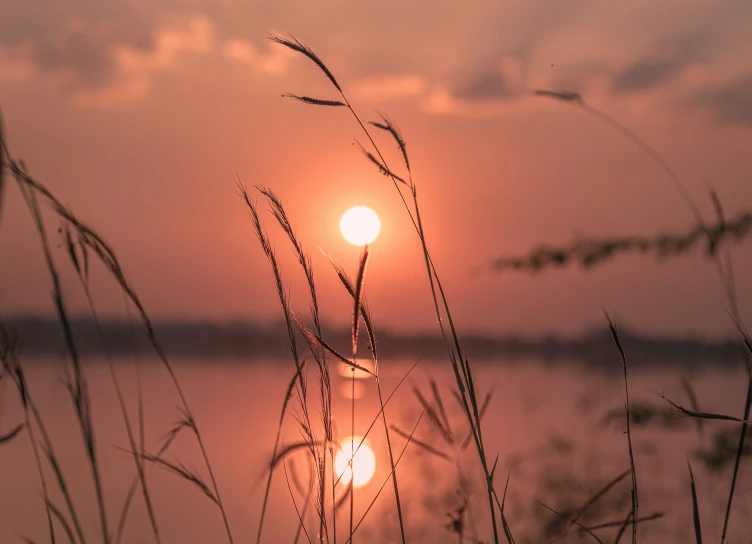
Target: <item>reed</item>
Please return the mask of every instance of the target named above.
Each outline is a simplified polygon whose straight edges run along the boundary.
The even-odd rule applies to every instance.
[[[66,370],[66,387],[73,402],[76,416],[82,436],[95,487],[103,544],[109,544],[111,540],[104,500],[104,492],[98,462],[94,431],[91,421],[91,407],[86,376],[81,366],[77,348],[73,337],[57,269],[52,256],[39,202],[40,197],[59,219],[76,234],[82,253],[83,262],[79,262],[74,252],[71,259],[79,274],[88,275],[88,255],[90,251],[95,255],[113,277],[127,299],[136,309],[142,326],[150,343],[170,377],[174,388],[180,398],[182,410],[196,439],[211,481],[211,490],[221,515],[230,544],[234,542],[225,510],[203,439],[177,377],[156,336],[151,321],[134,289],[128,281],[113,250],[94,230],[83,222],[48,189],[29,174],[23,161],[13,159],[3,132],[0,130],[0,153],[3,157],[3,165],[13,176],[28,208],[39,237],[53,289],[53,301],[64,337],[70,365]],[[54,458],[48,436],[43,431],[46,453],[56,473],[61,489],[67,488]],[[85,538],[68,493],[64,492],[69,512],[74,524],[79,542],[85,544]],[[30,403],[34,417],[41,430],[41,417]]]
[[[338,100],[322,99],[291,94],[286,96],[311,105],[324,106],[339,106],[347,109],[366,137],[372,149],[373,155],[362,147],[368,159],[375,163],[381,172],[390,177],[419,238],[425,262],[435,310],[440,329],[455,376],[462,402],[474,439],[485,478],[495,544],[499,542],[496,508],[500,504],[494,488],[483,440],[478,405],[470,363],[463,349],[453,320],[448,301],[429,251],[421,219],[416,185],[413,180],[405,143],[396,127],[384,116],[380,121],[370,123],[373,127],[386,132],[395,140],[402,153],[407,171],[407,179],[395,175],[382,154],[381,150],[328,67],[308,46],[293,36],[272,35],[268,39],[303,55],[313,62],[326,76],[339,94]],[[404,523],[393,457],[390,453],[396,504],[403,544],[405,540]],[[407,186],[412,199],[412,208],[405,197],[400,185]],[[449,324],[448,330],[444,325],[444,318]]]
[[[632,504],[631,518],[632,522],[632,543],[636,544],[637,540],[637,528],[639,509],[639,497],[632,441],[631,426],[631,418],[629,398],[629,391],[626,354],[619,338],[618,332],[613,321],[604,308],[604,313],[615,344],[620,355],[623,367],[625,392],[626,431],[630,464],[630,469],[632,481],[632,490],[631,492]]]

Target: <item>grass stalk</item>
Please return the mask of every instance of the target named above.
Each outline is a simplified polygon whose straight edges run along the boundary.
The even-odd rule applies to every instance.
[[[297,369],[287,388],[279,419],[272,455],[272,459],[276,459],[281,438],[281,435],[284,419],[289,401],[292,397],[292,392],[298,379],[298,375],[301,371],[302,367]],[[265,488],[256,540],[257,544],[261,541],[261,534],[271,486],[273,471],[270,467]]]
[[[579,93],[560,92],[545,90],[536,90],[533,94],[550,98],[576,106],[596,119],[615,130],[639,148],[666,176],[674,186],[690,210],[698,225],[705,233],[711,246],[716,242],[712,232],[705,221],[697,205],[679,176],[666,160],[650,145],[622,123],[613,117],[587,103]],[[718,257],[717,252],[713,249],[712,254],[715,266],[733,315],[738,319],[738,307],[730,259],[728,261],[726,269]],[[721,217],[719,201],[712,191],[711,196]]]
[[[41,485],[51,544],[56,544],[56,536],[53,522],[51,505],[48,488],[37,441],[29,409],[28,391],[18,358],[15,345],[4,325],[0,321],[0,332],[2,336],[3,344],[0,354],[0,360],[3,369],[16,383],[17,388],[22,396],[21,400],[24,414],[24,425],[27,431]]]
[[[586,103],[578,93],[570,93],[539,90],[535,94],[552,98],[578,106],[590,115],[612,127],[640,148],[666,175],[677,189],[690,209],[700,227],[706,232],[711,247],[716,241],[688,191],[677,174],[664,158],[650,145],[614,118]],[[726,295],[732,317],[737,324],[741,322],[731,259],[727,252],[725,268],[718,255],[713,249],[712,254],[718,276]],[[747,431],[746,421],[742,426],[738,451],[728,497],[721,543],[725,542],[741,457]],[[752,361],[749,353],[743,357],[749,376],[749,384],[747,398],[745,405],[744,420],[748,420],[752,403]],[[711,191],[711,198],[722,226],[724,222],[724,217],[720,202],[715,192]]]
[[[256,206],[245,188],[238,182],[239,193],[246,205],[253,225],[254,233],[270,265],[274,277],[276,289],[286,326],[289,350],[297,371],[299,404],[302,412],[298,420],[305,435],[317,470],[318,498],[318,511],[320,515],[320,525],[318,535],[320,541],[329,538],[329,530],[327,525],[325,503],[326,489],[326,450],[331,441],[331,398],[328,369],[326,364],[323,341],[318,346],[310,339],[311,335],[320,340],[320,334],[316,334],[304,335],[319,368],[319,383],[322,402],[322,413],[325,437],[318,454],[315,445],[317,441],[313,434],[313,428],[307,406],[307,387],[301,359],[296,342],[295,323],[299,327],[305,327],[292,313],[275,253],[261,223]],[[311,293],[311,306],[316,329],[320,331],[318,316],[318,306],[310,260],[305,254],[297,239],[281,204],[271,191],[262,187],[256,187],[270,202],[274,216],[290,238],[297,256],[306,274]],[[263,505],[257,538],[260,539],[266,500]]]
[[[407,183],[401,178],[397,178],[389,167],[378,146],[331,72],[317,55],[307,46],[293,36],[270,36],[270,40],[306,56],[322,70],[338,91],[342,101],[329,101],[312,99],[292,95],[292,97],[313,105],[344,105],[350,112],[358,125],[365,134],[380,161],[380,170],[390,177],[419,236],[425,258],[430,287],[439,324],[464,402],[467,416],[474,434],[476,444],[487,484],[490,511],[493,524],[494,542],[498,544],[498,531],[494,503],[495,492],[493,486],[480,431],[479,416],[470,367],[461,347],[451,315],[446,297],[440,285],[437,272],[431,260],[417,206],[417,192],[411,178],[410,184],[415,212],[415,217],[398,185]],[[442,317],[437,298],[437,286],[441,295],[444,308],[452,331],[452,335],[457,352],[455,356],[442,323]],[[395,496],[402,536],[404,543],[404,529],[396,473],[393,469]],[[388,129],[395,138],[403,154],[408,171],[412,177],[404,143],[395,128],[393,131]],[[381,127],[375,124],[378,128],[393,127],[385,118]],[[390,452],[390,464],[393,465],[393,456]],[[468,403],[466,392],[470,399]]]
[[[53,260],[41,212],[34,189],[27,189],[22,182],[22,177],[17,175],[18,184],[36,226],[53,286],[53,298],[60,323],[62,328],[66,346],[73,368],[74,381],[67,384],[75,409],[94,483],[103,540],[104,544],[109,544],[110,540],[101,478],[97,460],[87,381],[82,369],[63,298],[62,291],[57,270]]]
[[[39,446],[41,444],[43,454],[46,458],[55,476],[58,487],[65,501],[67,509],[73,523],[79,543],[86,544],[86,539],[71,495],[65,478],[55,453],[54,448],[40,413],[32,397],[24,371],[7,331],[2,327],[6,346],[11,345],[11,350],[4,350],[3,364],[18,389],[24,411],[26,423],[30,438],[35,436],[34,427],[34,422],[40,432],[41,440],[34,438],[32,442],[32,450],[36,460],[41,479],[44,479],[44,472],[41,466]],[[51,511],[51,504],[48,493],[45,499],[47,509]]]
[[[305,527],[304,516],[304,512],[302,513],[298,508],[290,482],[288,475],[287,466],[287,461],[283,460],[282,464],[285,477],[290,496],[292,500],[295,511],[299,521],[299,527],[303,527],[302,528],[309,544],[313,544],[307,530]]]
[[[699,511],[694,477],[691,465],[688,459],[687,463],[690,477],[690,485],[692,498],[693,514],[693,518],[696,541],[696,544],[702,544],[702,535]]]
[[[41,195],[58,216],[75,228],[82,243],[92,250],[112,275],[129,301],[134,305],[149,342],[166,370],[179,397],[184,412],[195,422],[185,395],[174,371],[156,336],[152,323],[135,291],[126,278],[114,252],[104,240],[92,229],[82,222],[50,191],[26,172],[22,164],[13,160],[5,140],[2,140],[2,151],[5,155],[7,165],[16,179],[39,230],[41,218],[38,206],[34,205],[37,195]],[[207,451],[198,427],[194,423],[193,430],[204,462],[208,471],[228,538],[230,544],[234,543],[228,520]],[[53,281],[56,308],[60,316],[65,316],[65,310],[62,304],[62,296],[51,256],[47,259]],[[67,317],[61,319],[68,350],[76,354],[73,358],[75,364],[79,363]],[[70,390],[75,399],[83,400],[88,398],[79,385],[72,384]],[[106,522],[102,502],[99,500],[104,542],[109,542],[108,530],[104,529]],[[87,447],[87,454],[90,459],[93,452],[93,430],[87,438],[91,443],[91,447]],[[45,245],[46,241],[46,234],[42,228],[39,235]],[[84,379],[83,374],[74,369],[75,374],[80,380]],[[82,411],[83,421],[89,417],[87,412]],[[44,254],[49,255],[48,247]]]
[[[574,521],[568,517],[547,505],[541,502],[536,500],[538,504],[565,520],[572,522],[578,526],[583,532],[585,532],[591,536],[600,544],[604,544],[600,538],[589,528],[582,524],[578,521]]]
[[[161,540],[154,510],[145,475],[143,462],[136,451],[144,451],[143,436],[143,415],[139,393],[140,435],[140,445],[137,444],[124,397],[109,350],[106,345],[105,339],[89,288],[84,276],[79,273],[79,277],[103,347],[105,351],[109,370],[112,379],[126,431],[134,462],[136,466],[137,476],[141,486],[149,520],[156,543],[161,544]],[[120,527],[117,534],[123,534]]]
[[[604,308],[604,313],[615,344],[620,355],[623,367],[625,392],[626,430],[630,463],[630,467],[632,482],[632,489],[631,493],[632,505],[631,520],[632,518],[632,543],[637,544],[637,531],[639,504],[639,497],[637,483],[637,476],[635,466],[630,423],[631,417],[629,398],[629,392],[627,370],[627,359],[616,328],[613,321]]]
[[[351,432],[350,459],[349,461],[351,473],[351,490],[349,499],[349,537],[352,542],[354,511],[354,475],[354,456],[355,449],[354,445],[355,423],[355,369],[351,369]]]
[[[392,476],[390,473],[382,484],[364,513],[353,530],[353,534],[358,529],[365,519],[386,485]],[[407,448],[411,442],[413,436],[423,416],[423,412],[421,412],[404,446],[395,462],[395,467],[398,465]],[[352,534],[344,544],[351,544]]]
[[[748,429],[748,422],[752,406],[752,366],[748,368],[748,384],[742,426],[740,433],[740,437],[734,464],[734,469],[727,502],[721,539],[721,544],[725,543],[728,529],[731,510],[737,482],[740,471],[741,459],[743,455]],[[743,338],[745,347],[748,351],[752,356],[752,341],[746,330],[738,319],[733,319],[736,325]]]

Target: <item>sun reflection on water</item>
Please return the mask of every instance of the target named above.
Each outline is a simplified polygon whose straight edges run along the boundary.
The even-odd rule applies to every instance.
[[[341,474],[341,483],[345,485],[349,484],[354,474],[353,487],[361,487],[367,484],[374,475],[376,462],[374,453],[370,446],[370,441],[359,436],[347,437],[340,442],[341,450],[335,455],[335,468],[338,475]],[[355,454],[353,461],[353,470],[348,466],[354,448]]]

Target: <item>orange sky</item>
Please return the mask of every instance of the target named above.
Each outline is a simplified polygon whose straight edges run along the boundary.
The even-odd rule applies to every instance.
[[[350,306],[316,247],[324,248],[355,270],[358,251],[340,238],[337,221],[348,206],[367,204],[382,217],[382,233],[374,247],[366,288],[377,327],[432,330],[433,315],[418,242],[392,185],[369,165],[351,144],[363,137],[345,112],[302,105],[279,97],[284,91],[334,99],[326,78],[307,61],[265,42],[264,31],[289,31],[308,42],[331,68],[356,107],[367,120],[384,111],[397,123],[408,143],[430,246],[462,329],[533,334],[576,331],[602,324],[601,305],[606,305],[622,323],[645,331],[730,333],[732,329],[712,264],[695,254],[660,265],[648,258],[625,258],[590,272],[570,270],[531,277],[516,273],[471,275],[472,269],[498,255],[524,252],[540,242],[566,243],[576,235],[645,234],[690,228],[692,217],[670,183],[637,149],[616,133],[576,109],[528,95],[536,87],[579,90],[590,103],[622,120],[657,148],[673,164],[709,218],[712,208],[706,196],[712,185],[732,215],[752,204],[752,65],[752,5],[747,1],[514,1],[458,2],[320,2],[197,0],[50,3],[30,0],[0,5],[0,100],[12,153],[26,160],[31,171],[111,243],[153,317],[277,318],[277,303],[270,275],[236,190],[235,179],[269,185],[278,193],[313,256],[326,317],[341,324],[349,319]],[[0,227],[0,313],[52,313],[49,283],[32,225],[15,185],[9,189]],[[265,214],[291,288],[293,307],[303,310],[308,304],[288,247]],[[101,313],[123,315],[123,300],[99,269],[93,281]],[[747,279],[752,262],[747,244],[734,253],[743,315],[752,302]],[[83,311],[85,301],[70,272],[63,275],[71,306]]]

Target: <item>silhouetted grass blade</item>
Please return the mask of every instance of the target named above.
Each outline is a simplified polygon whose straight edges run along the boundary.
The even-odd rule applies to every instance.
[[[690,482],[692,498],[694,527],[697,544],[702,544],[702,536],[699,511],[694,477],[691,465],[687,460],[690,477]]]

